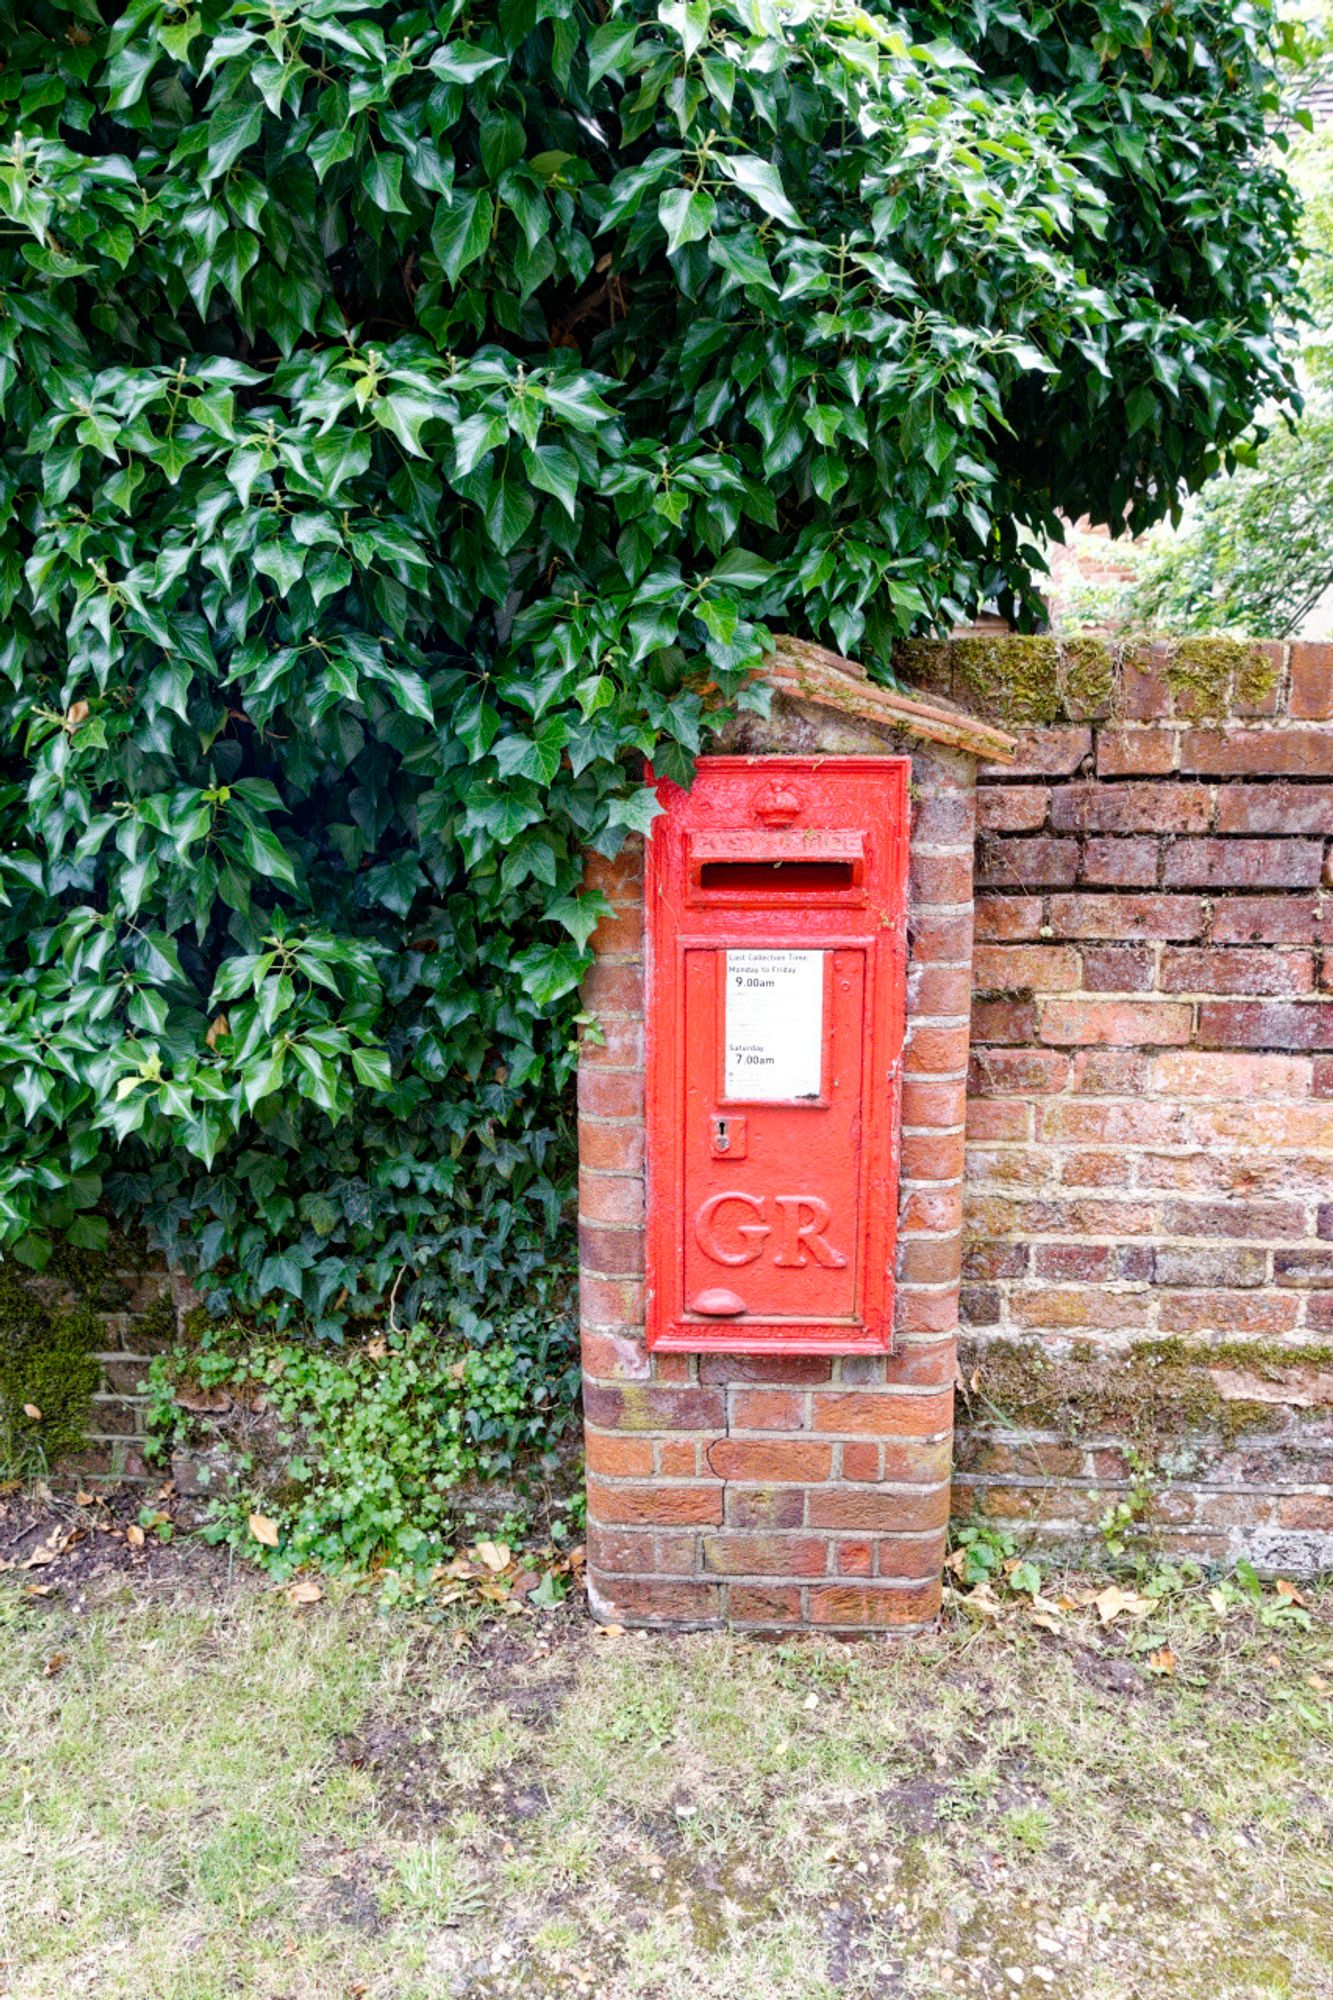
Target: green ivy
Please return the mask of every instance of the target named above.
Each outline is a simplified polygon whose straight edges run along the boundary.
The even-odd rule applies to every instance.
[[[551,1528],[550,1480],[561,1486],[559,1445],[571,1426],[577,1393],[576,1338],[569,1313],[535,1301],[509,1313],[503,1328],[465,1312],[456,1330],[421,1323],[342,1347],[271,1336],[257,1340],[245,1327],[205,1327],[202,1340],[153,1359],[149,1380],[150,1452],[160,1462],[174,1449],[186,1449],[212,1470],[213,1492],[205,1497],[205,1539],[228,1542],[281,1576],[304,1564],[363,1575],[379,1568],[419,1578],[452,1554],[470,1526],[467,1491],[476,1481],[509,1481],[523,1526],[544,1507]],[[191,1413],[201,1402],[231,1404],[218,1418]],[[257,1513],[271,1526],[271,1543],[257,1539],[250,1520]]]
[[[570,0],[133,0],[112,24],[93,0],[0,0],[0,955],[0,1244],[39,1267],[59,1234],[96,1246],[104,1207],[146,1218],[158,1242],[201,1277],[212,1304],[339,1333],[396,1292],[401,1316],[521,1296],[567,1217],[575,993],[602,901],[582,888],[582,850],[612,852],[657,809],[642,767],[685,781],[709,732],[736,705],[762,702],[750,679],[776,622],[888,667],[895,636],[947,624],[994,596],[1035,617],[1033,535],[1053,531],[1057,506],[1141,523],[1217,462],[1263,401],[1289,389],[1273,318],[1291,282],[1292,196],[1264,133],[1277,104],[1270,8],[1227,0],[859,7],[840,0],[632,0],[605,13]]]

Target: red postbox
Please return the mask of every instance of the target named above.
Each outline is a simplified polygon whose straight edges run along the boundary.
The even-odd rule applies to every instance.
[[[903,1039],[909,759],[894,757],[716,757],[702,758],[689,794],[664,781],[647,852],[647,1339],[650,1349],[766,1353],[885,1352],[891,1347],[899,1079]]]

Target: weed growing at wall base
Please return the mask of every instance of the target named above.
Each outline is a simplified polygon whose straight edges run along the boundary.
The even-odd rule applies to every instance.
[[[580,1511],[571,1494],[572,1453],[561,1448],[572,1420],[577,1388],[574,1333],[568,1313],[540,1299],[511,1312],[502,1328],[466,1312],[454,1330],[418,1322],[355,1344],[321,1345],[203,1324],[197,1342],[155,1359],[150,1372],[150,1452],[159,1462],[190,1466],[189,1482],[199,1494],[205,1540],[227,1542],[279,1577],[305,1564],[357,1574],[385,1573],[409,1584],[449,1557],[479,1518],[472,1509],[477,1481],[502,1481],[510,1500],[499,1531],[519,1534],[537,1522],[558,1541],[571,1533]]]

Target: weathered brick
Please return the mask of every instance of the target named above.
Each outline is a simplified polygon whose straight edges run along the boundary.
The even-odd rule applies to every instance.
[[[751,1482],[766,1485],[820,1481],[831,1476],[832,1446],[822,1441],[806,1440],[721,1438],[711,1446],[707,1454],[710,1471],[719,1479]]]
[[[861,1585],[845,1584],[811,1587],[808,1599],[810,1622],[815,1625],[835,1629],[884,1629],[927,1622],[938,1613],[942,1588],[937,1576],[928,1580],[895,1586],[891,1583]]]
[[[900,1101],[901,1123],[904,1130],[919,1129],[944,1130],[956,1126],[964,1117],[965,1083],[962,1076],[913,1075],[902,1078]]]
[[[634,1016],[642,1015],[644,995],[644,976],[641,962],[599,961],[590,967],[583,980],[582,996],[585,1007],[599,1015],[619,1013]]]
[[[973,1001],[971,1015],[971,1038],[978,1043],[998,1045],[1011,1044],[1024,1045],[1034,1040],[1037,1024],[1037,1009],[1034,1001],[1011,999],[996,1000],[979,998]]]
[[[968,1105],[967,1136],[969,1141],[1021,1142],[1031,1138],[1033,1130],[1033,1114],[1030,1106],[1020,1101],[973,1099]]]
[[[1317,934],[1318,906],[1316,896],[1234,898],[1220,900],[1214,906],[1210,933],[1213,943],[1219,945],[1272,943],[1300,945],[1314,941]]]
[[[607,1386],[595,1383],[584,1383],[584,1410],[588,1420],[602,1427],[634,1431],[679,1430],[701,1431],[722,1429],[726,1420],[725,1396],[720,1387],[669,1386],[658,1383]]]
[[[1175,771],[1180,745],[1180,731],[1169,727],[1151,726],[1134,728],[1104,728],[1098,731],[1096,764],[1099,778],[1163,776]]]
[[[1297,641],[1292,644],[1290,658],[1290,686],[1288,709],[1293,719],[1326,720],[1333,717],[1333,644]]]
[[[1154,1302],[1148,1293],[1095,1290],[1084,1286],[1068,1289],[1053,1286],[1022,1291],[1010,1298],[1010,1315],[1017,1325],[1036,1328],[1092,1327],[1100,1330],[1144,1328],[1151,1323]]]
[[[1171,1050],[1153,1058],[1153,1091],[1164,1097],[1176,1097],[1248,1101],[1257,1098],[1290,1098],[1311,1095],[1311,1059],[1297,1056]]]
[[[1295,1297],[1281,1297],[1264,1290],[1173,1291],[1164,1295],[1159,1304],[1158,1326],[1163,1333],[1215,1332],[1220,1334],[1277,1337],[1292,1330],[1297,1322],[1300,1307]]]
[[[972,919],[970,915],[955,912],[916,909],[910,913],[908,933],[909,961],[913,964],[936,963],[965,964],[970,956],[972,937]]]
[[[1092,752],[1092,732],[1087,726],[1036,726],[1016,731],[1015,755],[1012,761],[1003,765],[982,765],[977,775],[982,782],[995,779],[1006,781],[1027,777],[1066,777],[1072,775]]]
[[[1087,938],[1122,943],[1138,939],[1188,941],[1201,936],[1206,913],[1202,897],[1148,893],[1140,895],[1120,894],[1058,894],[1051,897],[1050,924],[1054,937],[1065,939]]]
[[[1310,778],[1333,776],[1333,731],[1316,727],[1285,726],[1221,729],[1190,729],[1184,733],[1179,768],[1190,774],[1251,777],[1271,774]]]
[[[1006,1243],[983,1240],[970,1242],[964,1254],[964,1277],[976,1279],[997,1279],[1022,1277],[1027,1273],[1032,1252],[1027,1244]]]
[[[637,1280],[596,1276],[585,1271],[580,1274],[580,1315],[583,1322],[595,1327],[630,1326],[642,1325],[644,1318],[644,1290],[642,1282]]]
[[[795,1587],[758,1586],[749,1584],[731,1583],[727,1588],[726,1600],[728,1621],[741,1628],[786,1628],[798,1624],[801,1619],[801,1592]]]
[[[1208,788],[1198,784],[1126,783],[1089,782],[1057,788],[1051,796],[1051,823],[1056,832],[1083,832],[1107,834],[1153,833],[1184,834],[1205,832],[1211,823],[1212,797]]]
[[[1149,945],[1088,945],[1082,951],[1083,984],[1088,991],[1109,992],[1149,991],[1155,985],[1157,961],[1155,949]]]
[[[652,1360],[645,1347],[642,1327],[622,1333],[584,1326],[581,1333],[582,1368],[586,1378],[608,1382],[636,1382],[651,1379]]]
[[[1077,841],[1042,835],[1027,837],[1005,837],[986,835],[979,841],[975,880],[977,889],[1008,889],[1028,892],[1046,887],[1061,888],[1071,887],[1077,878],[1079,863],[1079,846]]]
[[[979,945],[973,955],[973,985],[978,992],[1018,992],[1023,990],[1065,992],[1080,984],[1079,953],[1067,946],[1019,945]]]
[[[1090,1045],[1078,1050],[1072,1058],[1070,1073],[1070,1095],[1102,1096],[1140,1095],[1146,1090],[1151,1072],[1152,1057],[1144,1051],[1112,1046]]]
[[[1253,1288],[1266,1283],[1269,1251],[1260,1248],[1226,1244],[1163,1244],[1154,1247],[1153,1255],[1155,1283],[1163,1288]]]
[[[905,1191],[900,1204],[899,1227],[903,1232],[924,1231],[939,1234],[949,1234],[961,1227],[962,1191],[961,1182],[953,1187],[916,1187]]]
[[[959,1270],[961,1247],[960,1238],[933,1236],[900,1239],[897,1251],[897,1273],[902,1282],[926,1284],[946,1283],[956,1279]]]
[[[907,1076],[927,1074],[946,1075],[966,1069],[968,1056],[969,1034],[967,1019],[963,1019],[956,1026],[948,1027],[909,1021],[904,1050],[904,1069]]]
[[[703,1536],[701,1547],[704,1568],[711,1573],[741,1576],[758,1575],[801,1577],[824,1576],[828,1569],[829,1545],[825,1537],[780,1533],[763,1534],[735,1532]]]
[[[876,1392],[815,1392],[812,1407],[814,1429],[818,1432],[856,1433],[879,1436],[929,1436],[947,1429],[951,1421],[952,1392],[907,1396],[888,1391]]]
[[[1293,1249],[1279,1249],[1274,1252],[1274,1277],[1278,1286],[1327,1289],[1333,1286],[1333,1244],[1323,1243],[1318,1245]]]
[[[583,1170],[579,1176],[579,1219],[589,1222],[635,1224],[642,1222],[644,1211],[644,1188],[642,1180],[638,1176],[598,1174]]]
[[[1298,784],[1282,781],[1268,784],[1230,784],[1219,789],[1216,826],[1219,834],[1273,834],[1326,836],[1333,828],[1333,784]]]
[[[577,1107],[581,1114],[604,1119],[621,1120],[642,1118],[644,1106],[644,1079],[642,1070],[613,1070],[592,1066],[581,1060],[577,1076]]]
[[[642,1173],[644,1161],[644,1129],[641,1121],[600,1122],[581,1115],[579,1123],[579,1153],[582,1166],[594,1171]]]
[[[1242,1047],[1305,1050],[1333,1050],[1333,999],[1301,1001],[1205,1001],[1199,1004],[1198,1040],[1203,1047]]]
[[[1110,1001],[1047,999],[1040,1004],[1040,1040],[1053,1045],[1100,1043],[1129,1046],[1189,1043],[1193,1028],[1193,1010],[1187,1003],[1159,1001]]]
[[[731,1422],[734,1430],[799,1431],[808,1428],[808,1401],[804,1391],[793,1389],[763,1388],[737,1388],[731,1394]]]
[[[609,1484],[594,1475],[587,1480],[589,1520],[607,1524],[674,1525],[720,1525],[722,1520],[722,1485],[715,1480],[673,1486],[665,1482]]]
[[[941,1528],[948,1519],[949,1495],[947,1482],[931,1488],[919,1489],[878,1486],[843,1487],[831,1486],[812,1491],[808,1497],[808,1519],[811,1527],[867,1533],[924,1531]]]
[[[1333,1057],[1325,1056],[1316,1056],[1312,1068],[1311,1091],[1316,1098],[1333,1098]]]
[[[1063,1089],[1069,1078],[1069,1058],[1052,1049],[1001,1049],[974,1050],[969,1077],[969,1088],[974,1095],[983,1097],[1017,1095],[1021,1096],[1054,1094]]]
[[[605,1621],[634,1625],[710,1625],[720,1621],[722,1603],[721,1588],[715,1583],[659,1579],[609,1577],[601,1581],[593,1601],[594,1614]]]
[[[914,842],[932,846],[966,845],[974,838],[976,827],[975,793],[970,789],[943,790],[917,787],[911,802],[911,837]]]
[[[1314,959],[1309,952],[1235,948],[1167,948],[1162,953],[1160,983],[1162,991],[1206,994],[1299,995],[1310,993],[1314,983]]]
[[[616,1226],[581,1222],[578,1231],[578,1241],[581,1270],[609,1276],[642,1276],[644,1269],[644,1232],[642,1227]]]
[[[704,1354],[699,1357],[699,1380],[706,1385],[742,1382],[784,1387],[813,1384],[829,1381],[832,1361],[821,1356]]]
[[[1153,888],[1158,881],[1159,847],[1157,840],[1149,836],[1105,837],[1089,837],[1084,843],[1077,878],[1081,886],[1116,888]]]
[[[770,1530],[799,1528],[805,1523],[807,1491],[804,1487],[747,1487],[727,1486],[725,1493],[725,1516],[727,1524],[738,1529]]]
[[[1023,941],[1037,938],[1042,930],[1044,905],[1040,898],[987,895],[978,897],[975,916],[976,937],[980,941]]]
[[[1178,840],[1167,848],[1163,864],[1165,885],[1229,888],[1308,888],[1318,883],[1322,864],[1322,847],[1316,842],[1298,839],[1232,839],[1217,837]]]
[[[956,1016],[967,1012],[971,996],[971,982],[967,966],[923,965],[909,965],[906,985],[907,1007],[910,1013],[938,1017]]]
[[[1049,787],[1029,785],[995,785],[981,787],[977,796],[977,827],[983,831],[1008,833],[1037,831],[1044,826],[1051,797]]]
[[[651,1438],[640,1436],[626,1436],[616,1432],[603,1432],[590,1427],[585,1430],[585,1458],[588,1471],[614,1477],[642,1478],[651,1475],[654,1467],[654,1447]]]
[[[838,1575],[846,1577],[870,1577],[874,1574],[875,1544],[867,1539],[850,1539],[845,1538],[832,1542],[831,1549],[834,1569]],[[932,1544],[933,1551],[937,1550],[937,1544]]]
[[[973,866],[971,853],[929,853],[913,852],[910,860],[909,893],[913,905],[939,905],[954,906],[968,903],[972,900]]]
[[[1181,1237],[1217,1237],[1257,1240],[1298,1237],[1305,1233],[1306,1218],[1303,1206],[1295,1202],[1261,1202],[1230,1201],[1223,1203],[1169,1203],[1162,1216],[1165,1234]]]
[[[960,1130],[952,1133],[908,1132],[902,1137],[900,1147],[900,1170],[903,1178],[908,1181],[953,1180],[963,1172],[964,1133]]]

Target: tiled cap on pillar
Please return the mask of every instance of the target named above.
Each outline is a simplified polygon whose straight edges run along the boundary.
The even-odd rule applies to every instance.
[[[630,1624],[846,1631],[911,1630],[937,1611],[948,1512],[961,1226],[963,1130],[971,977],[975,763],[1011,756],[1013,739],[954,710],[876,688],[856,664],[799,641],[782,640],[766,666],[772,713],[735,720],[687,794],[669,786],[648,844],[632,840],[614,862],[590,855],[586,875],[615,908],[595,933],[579,1074],[580,1242],[590,1601],[597,1617]]]

